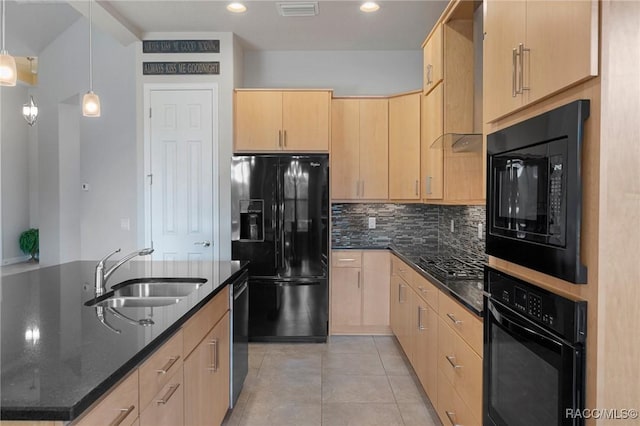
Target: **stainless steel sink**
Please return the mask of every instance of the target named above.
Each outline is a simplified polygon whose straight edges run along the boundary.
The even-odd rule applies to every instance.
[[[111,291],[99,297],[86,302],[85,305],[90,306],[100,306],[116,308],[131,307],[150,307],[167,306],[177,303],[207,282],[207,280],[202,278],[143,278],[139,279],[133,279],[117,284],[112,287]]]

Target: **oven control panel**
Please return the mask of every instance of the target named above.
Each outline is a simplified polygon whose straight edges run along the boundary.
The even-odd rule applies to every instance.
[[[584,341],[586,330],[586,301],[573,301],[524,281],[486,266],[485,281],[485,289],[490,295],[489,300],[498,302],[546,329],[575,338],[575,341]]]

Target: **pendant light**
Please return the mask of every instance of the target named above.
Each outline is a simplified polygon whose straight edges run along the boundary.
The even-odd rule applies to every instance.
[[[24,118],[31,127],[35,124],[38,114],[38,107],[31,95],[28,103],[23,105],[22,110],[22,114]]]
[[[100,108],[100,100],[97,94],[93,92],[92,62],[92,6],[93,0],[89,0],[89,73],[90,89],[83,97],[82,108],[83,116],[90,117],[100,117],[101,113]]]
[[[0,52],[0,86],[16,86],[17,75],[15,59],[10,55],[8,53],[5,48],[5,0],[2,0],[2,46]]]
[[[34,125],[38,116],[38,107],[34,100],[33,96],[30,96],[28,102],[22,106],[22,114],[24,118],[30,126]],[[34,75],[33,63],[34,57],[26,57],[30,64],[30,73]]]

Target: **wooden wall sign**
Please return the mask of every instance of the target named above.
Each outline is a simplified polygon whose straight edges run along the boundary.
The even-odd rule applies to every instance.
[[[143,75],[219,75],[219,62],[143,62]]]
[[[146,41],[143,41],[143,53],[220,53],[220,45],[219,40],[150,40]]]

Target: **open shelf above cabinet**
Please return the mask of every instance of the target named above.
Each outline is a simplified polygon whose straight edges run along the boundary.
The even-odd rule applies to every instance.
[[[482,138],[483,140],[483,135],[479,133],[445,133],[433,142],[430,148],[435,149],[439,149],[451,147],[451,151],[455,153],[470,152],[482,152],[483,147]]]

